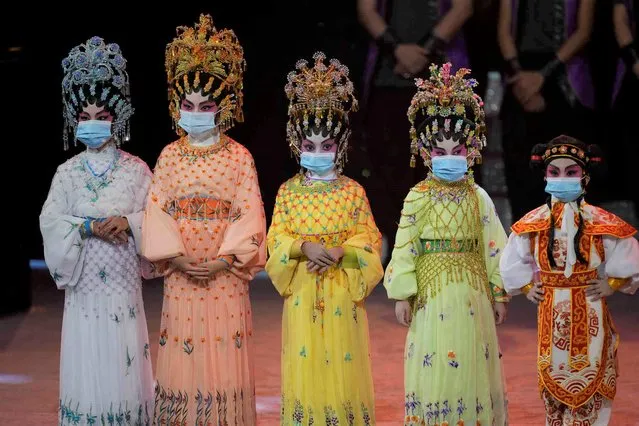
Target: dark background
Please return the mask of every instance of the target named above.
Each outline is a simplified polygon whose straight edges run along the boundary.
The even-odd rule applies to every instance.
[[[4,222],[15,247],[21,251],[22,258],[42,258],[42,250],[38,224],[38,216],[56,167],[81,149],[81,146],[64,153],[62,144],[61,61],[71,48],[96,35],[120,45],[127,60],[135,113],[132,120],[132,139],[123,149],[142,158],[152,169],[162,148],[175,139],[168,111],[163,49],[174,36],[177,25],[194,25],[201,13],[211,13],[217,28],[233,28],[244,48],[247,67],[245,77],[245,120],[228,133],[252,152],[257,165],[264,202],[269,218],[278,186],[298,170],[290,155],[285,137],[286,101],[283,89],[287,75],[299,58],[309,58],[317,50],[323,50],[329,58],[336,57],[351,68],[351,76],[359,88],[369,38],[357,21],[355,0],[329,1],[231,1],[167,3],[164,7],[157,1],[150,7],[141,4],[108,2],[96,4],[66,2],[47,10],[32,4],[14,5],[13,11],[3,10],[0,17],[2,55],[0,65],[3,107],[1,125],[5,160],[3,169],[7,190],[5,211],[10,217]],[[596,26],[591,47],[601,115],[601,143],[605,143],[606,113],[616,54],[611,23],[611,4],[600,0],[596,17]],[[475,15],[466,29],[475,76],[483,83],[487,71],[502,66],[496,40],[497,1],[478,3]],[[356,147],[346,173],[362,182],[361,169],[368,161]],[[351,140],[351,146],[357,147],[357,132]],[[397,143],[408,143],[408,135]]]

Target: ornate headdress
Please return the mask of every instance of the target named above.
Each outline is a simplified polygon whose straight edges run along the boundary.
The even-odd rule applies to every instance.
[[[476,79],[468,79],[464,77],[470,73],[469,69],[461,68],[455,74],[451,74],[451,63],[447,63],[439,67],[434,64],[430,66],[430,76],[428,80],[416,79],[417,92],[413,98],[407,113],[411,126],[410,130],[411,146],[411,167],[415,167],[415,156],[420,153],[427,166],[430,158],[429,149],[435,146],[433,142],[441,130],[455,134],[462,134],[465,139],[464,143],[469,149],[468,159],[470,164],[481,158],[480,152],[486,144],[486,136],[485,115],[483,109],[483,101],[472,89],[478,85]]]
[[[129,129],[128,122],[134,110],[131,105],[130,96],[129,79],[126,70],[126,62],[117,43],[106,44],[102,38],[95,36],[86,42],[73,48],[62,62],[64,75],[62,83],[63,114],[65,122],[64,133],[64,145],[67,150],[69,134],[74,137],[78,120],[78,115],[86,103],[92,101],[104,106],[116,116],[113,122],[113,134],[118,144],[129,139]]]
[[[531,168],[539,168],[545,167],[552,161],[559,158],[568,158],[573,160],[583,169],[585,173],[589,173],[593,169],[603,167],[603,160],[600,148],[596,145],[587,145],[581,141],[572,137],[564,135],[556,137],[546,144],[538,144],[533,147],[530,159]]]
[[[327,58],[323,52],[316,52],[313,56],[314,66],[309,68],[307,60],[299,60],[296,64],[296,71],[291,71],[287,77],[288,82],[285,87],[285,92],[289,101],[287,129],[287,138],[292,152],[299,157],[301,146],[301,142],[308,133],[314,129],[326,128],[332,138],[338,138],[338,147],[336,163],[340,171],[346,160],[346,153],[350,131],[348,127],[349,123],[349,113],[358,110],[358,103],[353,93],[355,88],[349,77],[349,69],[336,59],[330,59],[328,66],[323,61]]]
[[[219,108],[219,125],[222,131],[232,127],[234,123],[243,121],[242,107],[243,103],[243,76],[245,65],[243,50],[234,32],[228,29],[216,30],[211,16],[202,14],[198,23],[193,27],[177,27],[177,36],[166,48],[165,65],[169,87],[169,110],[179,133],[183,132],[177,125],[182,97],[193,90],[201,90],[203,94],[211,94]]]

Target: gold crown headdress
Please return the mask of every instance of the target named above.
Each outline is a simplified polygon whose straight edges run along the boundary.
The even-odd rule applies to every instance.
[[[478,85],[475,79],[465,79],[466,75],[470,74],[470,69],[460,68],[455,74],[451,74],[451,63],[447,63],[439,67],[433,63],[430,68],[430,76],[428,80],[416,79],[417,92],[412,99],[407,115],[411,125],[410,131],[411,147],[411,167],[415,167],[415,158],[417,154],[421,155],[427,165],[430,157],[428,148],[432,148],[434,140],[441,130],[455,134],[462,133],[465,145],[469,148],[468,158],[470,164],[482,158],[480,152],[486,144],[486,134],[485,117],[482,98],[472,90]]]
[[[219,125],[222,131],[232,127],[234,123],[243,121],[242,107],[243,103],[243,75],[246,65],[243,54],[243,50],[234,32],[228,29],[216,30],[211,16],[202,14],[198,23],[193,27],[177,27],[177,37],[167,45],[165,63],[169,88],[170,113],[178,130],[177,123],[180,117],[179,111],[182,97],[193,90],[200,89],[204,95],[210,93],[218,105],[219,111]]]
[[[330,136],[335,138],[339,137],[336,163],[340,170],[344,164],[348,139],[350,135],[348,114],[358,110],[358,103],[354,95],[354,86],[348,76],[349,72],[348,68],[336,59],[330,59],[328,66],[323,61],[327,58],[323,52],[316,52],[313,56],[314,64],[311,68],[306,60],[299,60],[296,65],[296,70],[289,73],[287,77],[288,82],[285,87],[285,92],[289,101],[287,131],[287,137],[291,150],[298,157],[300,153],[301,141],[310,131],[324,127],[328,131]]]

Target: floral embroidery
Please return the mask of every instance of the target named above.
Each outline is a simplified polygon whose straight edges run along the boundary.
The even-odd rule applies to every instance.
[[[166,327],[161,333],[159,343],[162,347],[163,346],[167,343],[168,333]]]
[[[345,355],[344,360],[347,362],[352,361],[352,355],[348,351]]]
[[[456,368],[460,367],[459,366],[459,364],[456,360],[456,354],[454,351],[450,350],[448,353],[448,357],[449,359],[448,364],[453,367]]]
[[[295,426],[301,426],[304,419],[304,410],[299,400],[295,400],[294,410],[292,416],[294,423]]]
[[[129,318],[131,319],[135,319],[136,317],[135,307],[131,307],[130,305],[129,310]]]
[[[240,207],[235,207],[230,213],[229,220],[233,223],[234,223],[240,220],[243,215],[242,211]]]
[[[352,309],[352,314],[353,318],[356,323],[358,322],[357,307],[357,306],[354,302]]]
[[[52,277],[55,282],[59,282],[62,279],[63,275],[58,273],[57,268],[52,275]]]
[[[113,314],[112,313],[111,318],[116,324],[120,324],[121,322],[121,318],[117,315],[119,314]]]
[[[339,424],[339,420],[336,413],[332,407],[328,406],[324,408],[325,416],[326,426],[338,426]]]
[[[464,405],[463,398],[458,399],[457,414],[461,417],[466,410],[466,406]]]
[[[335,311],[334,315],[337,316],[342,316],[342,312],[339,306],[338,306]]]
[[[82,413],[80,409],[79,403],[74,403],[70,400],[64,402],[60,399],[59,410],[60,415],[59,426],[67,426],[78,425],[84,420],[87,425],[97,425],[100,420],[100,425],[109,426],[131,425],[140,426],[151,426],[151,418],[149,414],[149,408],[147,404],[138,404],[135,418],[132,409],[128,408],[128,402],[120,403],[111,403],[108,412],[94,413],[92,406],[87,413]],[[115,409],[116,404],[118,408]]]
[[[307,357],[306,347],[304,346],[303,346],[300,351],[299,355],[305,358]]]
[[[346,418],[349,426],[353,426],[354,424],[355,416],[353,412],[352,404],[348,401],[343,404],[343,406],[346,414]]]
[[[126,376],[130,375],[129,374],[129,369],[131,368],[134,358],[135,360],[135,355],[134,357],[130,357],[128,345],[126,351]]]
[[[490,252],[490,257],[494,257],[501,252],[499,248],[496,248],[496,243],[494,240],[490,240],[489,244]]]
[[[362,413],[362,417],[365,426],[371,426],[371,419],[368,408],[362,402],[361,407]]]
[[[144,358],[148,360],[150,347],[149,343],[145,343],[144,347],[144,351],[143,354]]]
[[[195,399],[197,404],[196,409],[196,418],[195,425],[201,425],[210,424],[213,401],[213,397],[210,391],[205,398],[202,392],[198,389]]]
[[[414,392],[410,393],[411,394],[406,394],[405,399],[405,412],[407,419],[412,416],[416,416],[416,413],[420,413],[421,407],[421,403]]]
[[[407,359],[412,359],[413,355],[414,355],[414,351],[415,347],[414,342],[411,342],[408,347],[406,358],[407,356]]]
[[[299,306],[300,302],[300,297],[298,296],[296,296],[296,298],[294,302],[294,306]]]
[[[485,352],[484,354],[487,361],[489,358],[489,346],[487,343],[485,346]]]
[[[288,256],[285,252],[284,254],[282,254],[280,261],[283,264],[288,264],[289,257]]]
[[[488,226],[490,223],[490,219],[488,215],[483,215],[482,218],[482,223],[486,226]]]
[[[70,222],[72,221],[64,220],[70,226],[69,230],[65,236],[64,239],[65,239],[70,235],[77,229],[81,226],[81,224]]]
[[[253,245],[257,247],[260,247],[262,243],[263,239],[262,235],[255,233],[257,234],[253,234],[250,238],[251,242],[251,245]]]
[[[480,404],[478,397],[476,400],[476,413],[479,415],[483,410],[484,409],[481,403]]]
[[[100,269],[98,273],[99,278],[106,284],[107,282],[108,274],[105,267],[104,267]]]
[[[183,341],[183,349],[185,353],[189,355],[193,352],[194,348],[194,346],[192,342],[192,338],[189,337]]]
[[[243,335],[244,334],[239,331],[237,331],[233,337],[234,337],[236,347],[239,349],[242,347],[242,343]]]
[[[158,384],[156,388],[155,407],[155,424],[162,425],[186,425],[189,412],[195,404],[196,419],[194,425],[207,425],[211,424],[222,425],[230,425],[227,414],[240,414],[244,405],[244,394],[243,389],[237,390],[230,390],[216,391],[213,397],[213,390],[205,392],[198,389],[194,396],[185,391],[169,390]],[[235,420],[237,424],[245,424],[243,419],[238,416]],[[215,405],[217,409],[217,418],[214,418],[214,409]]]
[[[434,352],[430,354],[426,354],[424,357],[423,363],[423,367],[429,366],[427,367],[432,367],[432,361],[435,354]]]
[[[462,417],[466,409],[463,398],[458,399],[456,409],[453,409],[448,400],[432,402],[425,404],[418,400],[414,392],[406,395],[405,400],[405,413],[404,426],[421,426],[428,425],[447,426],[455,424],[457,426],[464,426],[464,421]],[[479,414],[483,408],[477,399],[476,409]],[[456,413],[457,419],[456,424],[454,419]],[[476,425],[481,424],[477,420]]]

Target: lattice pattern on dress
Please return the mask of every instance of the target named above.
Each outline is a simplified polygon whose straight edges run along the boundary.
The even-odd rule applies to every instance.
[[[400,247],[412,244],[418,254],[416,261],[416,269],[418,288],[418,294],[416,300],[417,307],[423,306],[428,298],[436,296],[443,285],[455,282],[466,282],[478,291],[484,290],[492,300],[492,293],[489,288],[487,273],[485,269],[483,247],[483,229],[478,198],[472,178],[450,183],[439,181],[433,178],[428,178],[414,189],[413,193],[418,195],[414,198],[406,200],[407,206],[402,213],[403,219],[399,227],[412,228],[411,238]],[[425,226],[430,226],[433,236],[427,240],[420,239]],[[410,206],[411,202],[424,205],[419,211],[411,211]]]

